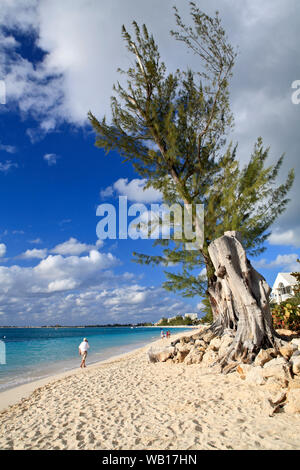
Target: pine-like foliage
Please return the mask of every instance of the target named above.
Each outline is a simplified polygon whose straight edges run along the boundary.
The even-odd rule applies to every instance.
[[[108,124],[104,118],[100,121],[89,111],[89,118],[97,136],[96,145],[107,152],[115,151],[132,163],[138,174],[147,180],[146,186],[161,190],[165,203],[203,204],[205,209],[205,237],[203,249],[190,251],[184,249],[184,240],[156,240],[155,245],[162,245],[162,253],[156,257],[135,253],[137,262],[148,264],[177,264],[179,271],[175,274],[166,271],[167,280],[164,285],[165,289],[181,291],[184,296],[206,295],[207,281],[214,276],[207,248],[210,242],[228,230],[240,230],[244,245],[249,255],[257,255],[263,251],[269,228],[277,217],[283,212],[288,202],[287,195],[294,178],[293,170],[289,172],[286,182],[276,187],[275,182],[283,160],[281,156],[275,165],[267,166],[268,148],[264,148],[262,139],[258,138],[248,164],[240,169],[237,154],[237,146],[226,144],[226,139],[233,126],[233,120],[230,108],[228,87],[236,55],[225,34],[218,13],[212,19],[191,3],[192,26],[186,27],[175,7],[175,15],[178,29],[170,33],[176,40],[181,42],[199,58],[199,70],[180,70],[169,74],[160,56],[157,44],[145,25],[141,28],[134,22],[134,39],[123,25],[122,36],[134,60],[130,68],[119,72],[128,79],[126,86],[118,82],[114,87],[115,95],[111,98],[112,122]],[[208,277],[198,275],[205,265]]]

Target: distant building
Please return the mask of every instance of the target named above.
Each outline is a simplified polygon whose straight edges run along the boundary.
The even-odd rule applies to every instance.
[[[169,324],[171,321],[176,319],[176,316],[172,316],[174,317],[171,317],[167,319]]]
[[[273,286],[271,294],[270,299],[278,304],[283,301],[287,300],[294,295],[294,288],[297,283],[296,278],[289,273],[278,273]]]
[[[185,318],[189,318],[194,321],[194,320],[198,320],[198,314],[196,313],[186,313],[185,316]]]

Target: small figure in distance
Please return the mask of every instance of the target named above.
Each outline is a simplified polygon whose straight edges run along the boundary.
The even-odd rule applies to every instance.
[[[85,337],[79,346],[79,354],[82,358],[80,366],[80,368],[85,368],[86,366],[86,359],[89,347],[88,341]]]

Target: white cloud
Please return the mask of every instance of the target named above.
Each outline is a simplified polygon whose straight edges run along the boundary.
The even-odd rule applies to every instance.
[[[53,153],[49,153],[51,154],[45,154],[43,158],[48,164],[50,166],[56,165],[57,161],[60,157],[57,155]]]
[[[34,244],[41,244],[42,242],[43,241],[39,238],[35,238],[37,239],[29,240],[29,243]]]
[[[103,254],[92,250],[88,256],[74,256],[64,257],[60,255],[50,256],[41,261],[34,267],[26,268],[18,266],[4,267],[0,266],[0,310],[4,312],[0,322],[4,324],[62,324],[121,323],[147,321],[156,321],[163,316],[171,316],[187,311],[191,311],[191,306],[182,301],[175,300],[165,292],[162,288],[142,286],[134,282],[135,277],[127,272],[122,275],[116,275],[110,270],[119,264],[117,259],[109,253]]]
[[[0,172],[6,173],[12,168],[17,168],[18,166],[18,164],[13,162],[9,160],[8,160],[4,162],[0,162]]]
[[[3,144],[0,141],[0,151],[5,151],[7,153],[15,153],[17,150],[15,146]]]
[[[35,259],[33,258],[40,259],[44,259],[47,255],[47,249],[39,249],[33,248],[35,249],[29,249],[27,250],[19,256],[19,258],[26,259]]]
[[[0,257],[3,257],[5,255],[6,251],[6,245],[4,243],[0,243]]]
[[[285,231],[279,230],[281,229],[276,229],[270,236],[268,240],[271,245],[291,245],[296,247],[300,247],[300,229],[290,229]]]
[[[50,249],[51,253],[53,253],[63,255],[79,255],[85,252],[87,252],[91,250],[95,250],[95,246],[79,242],[78,240],[72,237],[67,241],[60,244],[59,244],[51,250]],[[102,244],[100,240],[97,246],[98,247],[102,246]]]
[[[103,199],[108,198],[112,196],[113,196],[114,192],[113,186],[109,186],[104,189],[100,191],[100,197]]]
[[[272,269],[276,268],[282,272],[292,272],[299,271],[299,263],[296,262],[299,257],[299,255],[295,253],[289,254],[278,254],[274,261],[268,261],[264,258],[256,262],[254,260],[253,264],[258,268],[263,268]]]
[[[121,178],[115,182],[112,187],[110,186],[104,190],[104,194],[106,192],[110,193],[112,188],[116,191],[118,195],[127,196],[128,200],[132,202],[143,203],[151,203],[160,202],[162,199],[162,195],[159,191],[152,188],[143,189],[146,183],[146,179],[134,179],[130,181],[126,178]]]
[[[77,283],[75,280],[71,279],[63,279],[59,280],[53,281],[48,284],[48,291],[51,292],[56,292],[70,290],[74,289],[77,285]]]

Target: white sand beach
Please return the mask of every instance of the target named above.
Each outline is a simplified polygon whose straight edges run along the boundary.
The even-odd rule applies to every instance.
[[[133,449],[159,450],[163,449],[184,450],[209,449],[300,449],[300,414],[295,415],[284,412],[269,417],[268,399],[272,394],[269,388],[247,384],[235,373],[224,376],[198,364],[149,363],[147,353],[149,345],[135,351],[88,367],[84,370],[80,369],[0,393],[0,402],[2,410],[0,414],[0,449],[104,449],[108,450]],[[159,340],[154,344],[167,343],[175,339],[174,335],[170,340]]]

